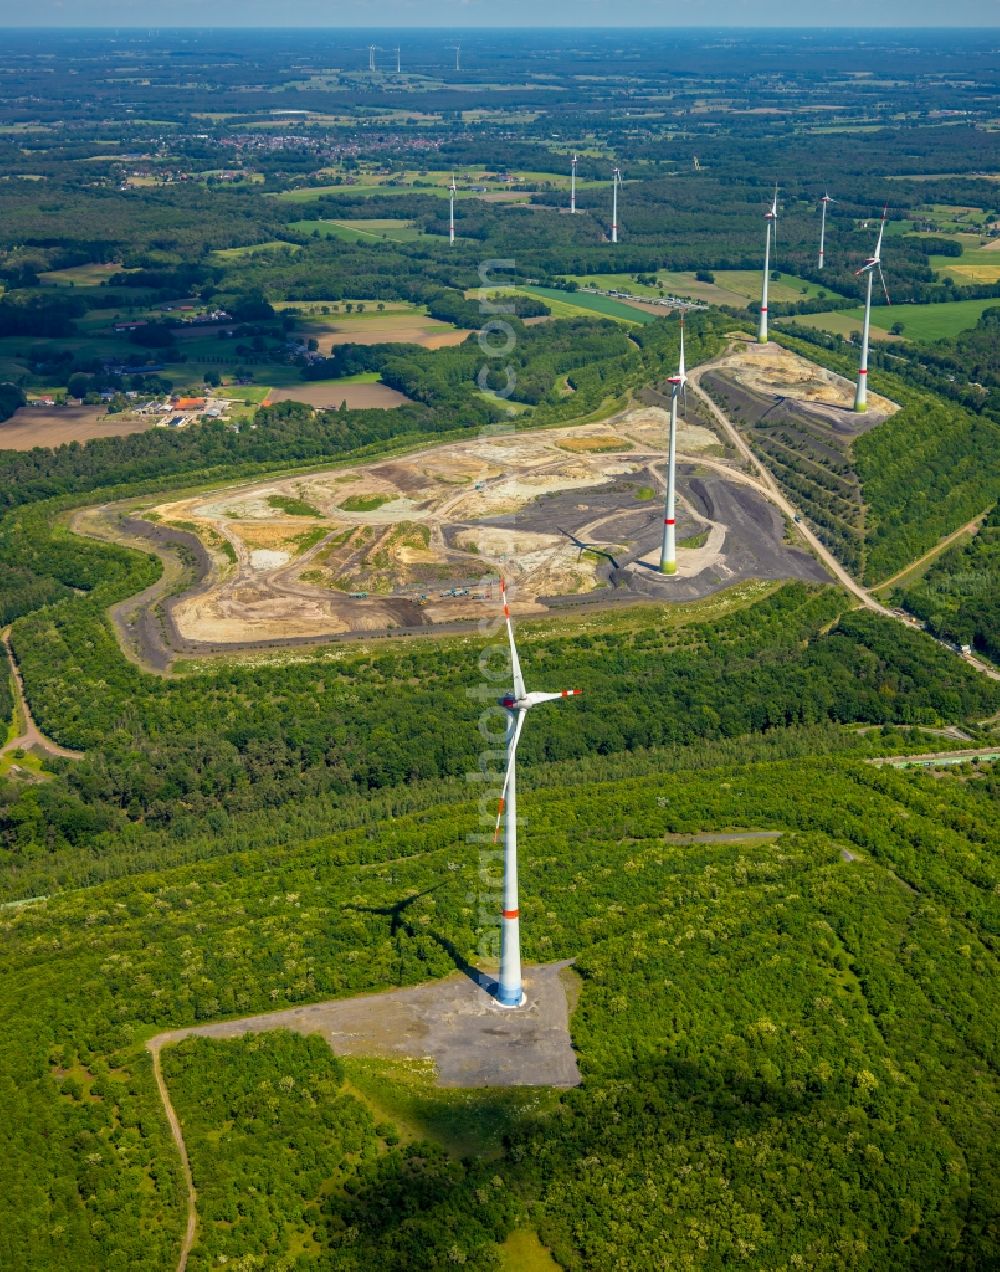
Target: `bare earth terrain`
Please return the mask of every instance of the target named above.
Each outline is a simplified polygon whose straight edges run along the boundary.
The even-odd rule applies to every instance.
[[[35,447],[54,447],[73,441],[83,442],[95,438],[113,436],[123,436],[147,430],[152,424],[151,418],[126,413],[108,414],[103,406],[29,407],[21,408],[0,425],[0,449],[29,450]]]
[[[344,402],[349,409],[370,408],[393,408],[407,403],[409,398],[386,385],[379,383],[348,383],[313,381],[290,387],[272,389],[268,395],[267,404],[288,400],[306,403],[318,408],[339,408]]]
[[[634,599],[695,599],[741,579],[826,578],[822,569],[805,551],[787,542],[785,520],[750,477],[703,407],[692,399],[679,429],[678,573],[667,579],[657,569],[661,535],[667,412],[656,393],[607,422],[545,430],[502,432],[354,467],[283,478],[160,503],[129,518],[129,535],[144,535],[163,556],[174,538],[190,552],[192,535],[201,543],[196,582],[162,601],[156,624],[145,622],[135,599],[120,608],[132,635],[145,627],[153,643],[165,641],[175,652],[204,653],[349,636],[407,632],[475,621],[496,609],[495,581],[502,572],[513,582],[516,611],[540,613],[554,606]],[[170,655],[149,649],[147,660],[163,668]],[[101,533],[92,518],[76,517],[83,532]],[[103,512],[108,533],[114,508]]]

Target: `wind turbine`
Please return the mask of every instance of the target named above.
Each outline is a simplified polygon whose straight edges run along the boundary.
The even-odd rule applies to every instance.
[[[526,692],[513,634],[505,582],[501,579],[500,588],[510,647],[513,689],[499,701],[508,714],[507,743],[507,763],[499,804],[495,834],[496,840],[503,820],[504,834],[504,870],[500,973],[496,997],[501,1006],[512,1008],[521,1006],[524,1001],[521,979],[518,894],[515,756],[527,711],[542,703],[580,694],[578,689],[564,690],[558,693]]]
[[[618,191],[621,180],[621,176],[620,169],[616,166],[613,170],[613,197],[611,242],[616,245],[618,241]]]
[[[368,46],[369,58],[369,69],[373,74],[376,70],[375,54],[378,47],[373,44]]]
[[[874,272],[878,272],[887,303],[891,304],[883,274],[880,254],[887,214],[887,205],[884,206],[874,253],[856,273],[856,277],[863,273],[867,275],[866,295],[859,371],[854,408],[858,412],[867,411],[867,388],[870,317]]]
[[[768,287],[770,264],[770,255],[772,236],[772,227],[776,233],[777,209],[777,197],[778,191],[776,186],[771,206],[765,214],[766,228],[765,253],[762,283],[762,292],[758,336],[758,342],[764,344],[768,342]]]
[[[455,204],[456,188],[455,177],[453,173],[449,189],[449,244],[453,245],[455,241]]]
[[[678,400],[686,385],[684,342],[684,323],[682,315],[680,322],[680,348],[677,374],[667,380],[672,386],[670,410],[667,486],[660,568],[664,574],[676,573],[675,515],[675,469],[678,414]]]
[[[461,45],[457,44],[454,46],[447,46],[447,48],[454,50],[456,54],[455,63],[455,68],[456,72],[460,71],[460,57]]]
[[[570,214],[576,214],[576,185],[578,156],[575,152],[572,157],[571,168],[571,185]]]
[[[824,266],[825,232],[825,224],[828,204],[837,201],[827,194],[823,195],[820,201],[821,205],[821,226],[818,261],[818,269],[822,270]]]
[[[396,56],[396,72],[397,76],[401,74],[401,49],[398,43],[395,50]]]

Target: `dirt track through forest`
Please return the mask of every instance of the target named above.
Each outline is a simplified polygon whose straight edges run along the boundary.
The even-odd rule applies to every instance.
[[[25,695],[21,673],[10,644],[9,628],[4,630],[2,638],[8,660],[12,671],[15,694],[15,711],[19,711],[24,722],[23,730],[0,748],[0,754],[18,750],[41,752],[47,756],[74,759],[83,758],[83,753],[60,746],[44,735],[38,728],[31,714]]]
[[[525,1004],[514,1012],[499,1006],[493,995],[495,980],[462,962],[462,974],[424,985],[285,1009],[240,1019],[168,1031],[151,1038],[146,1044],[163,1107],[180,1156],[187,1189],[187,1220],[176,1272],[184,1272],[197,1232],[197,1193],[180,1122],[161,1071],[161,1049],[190,1037],[225,1039],[279,1029],[324,1037],[336,1054],[398,1056],[433,1059],[440,1086],[467,1088],[519,1086],[574,1087],[581,1080],[570,1038],[566,976],[571,976],[569,961],[524,968]]]
[[[187,1213],[185,1230],[177,1265],[177,1272],[185,1272],[197,1230],[197,1195],[181,1127],[169,1095],[162,1073],[160,1054],[163,1036],[149,1040],[147,1047],[151,1055],[154,1076],[175,1144],[179,1153],[187,1190]]]

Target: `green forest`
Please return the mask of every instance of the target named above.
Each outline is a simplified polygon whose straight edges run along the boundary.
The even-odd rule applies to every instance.
[[[0,791],[0,1269],[19,1272],[175,1272],[188,1220],[188,1184],[157,1079],[179,1117],[198,1203],[189,1271],[731,1272],[994,1272],[998,1246],[997,916],[1000,682],[956,655],[955,645],[1000,661],[1000,236],[995,121],[1000,66],[991,32],[601,31],[467,32],[458,51],[433,29],[400,35],[400,70],[385,35],[320,31],[51,30],[6,32],[7,73],[0,82],[0,614],[37,728],[76,755],[3,753]],[[857,341],[796,323],[801,316],[855,308],[879,208],[888,205],[883,257],[899,328],[871,349],[872,389],[901,408],[875,427],[819,430],[703,378],[821,541],[861,583],[925,623],[926,631],[863,607],[837,585],[717,575],[700,601],[554,606],[516,624],[528,684],[578,686],[583,696],[528,727],[518,750],[522,941],[526,966],[562,962],[578,1087],[446,1087],[429,1059],[337,1054],[324,1037],[276,1027],[227,1039],[160,1034],[495,970],[483,952],[497,918],[478,843],[493,836],[501,757],[479,728],[501,689],[486,676],[497,638],[471,625],[425,639],[367,638],[176,661],[155,675],[123,650],[108,611],[161,580],[161,557],[71,532],[72,518],[105,503],[140,513],[159,503],[518,429],[598,422],[664,399],[684,317],[689,370],[753,329],[758,302],[734,288],[761,269],[765,210],[778,184],[772,340],[848,378],[857,373]],[[169,427],[122,426],[144,401],[218,392],[228,406]],[[945,339],[916,339],[913,305],[975,301],[968,327]],[[269,494],[266,507],[323,534],[311,497]],[[696,478],[738,461],[734,447],[712,443],[682,461]],[[0,743],[14,733],[16,682],[0,649]],[[330,408],[348,386],[392,405]],[[611,243],[611,168],[622,169],[617,242]],[[820,198],[829,192],[825,265],[817,263]],[[497,313],[502,355],[483,348],[484,319]],[[791,513],[780,552],[804,551]],[[568,215],[571,156],[578,158],[577,208]],[[447,185],[454,178],[456,238],[449,244]],[[352,495],[360,515],[385,497]]]
[[[928,624],[929,629],[940,637],[960,645],[968,645],[996,661],[1000,661],[1000,505],[996,505],[984,520],[975,537],[944,552],[918,581],[901,592],[900,598],[907,608]]]
[[[229,1254],[288,1267],[496,1266],[496,1244],[516,1222],[533,1225],[564,1266],[723,1266],[737,1258],[775,1266],[989,1267],[996,1205],[988,1174],[996,1133],[989,1019],[997,972],[989,941],[996,856],[996,774],[881,770],[841,749],[822,758],[756,758],[678,771],[648,751],[631,777],[606,763],[603,780],[534,786],[523,799],[532,829],[523,882],[527,958],[575,957],[583,989],[571,1023],[584,1085],[553,1100],[508,1107],[500,1154],[480,1162],[450,1156],[436,1132],[459,1093],[431,1090],[409,1120],[424,1118],[427,1146],[366,1106],[362,1075],[345,1091],[340,1067],[324,1044],[278,1034],[230,1044],[193,1041],[163,1052],[164,1067],[191,1135],[192,1168],[205,1196],[195,1267]],[[7,1266],[169,1267],[182,1226],[180,1183],[142,1042],[157,1029],[449,974],[454,953],[475,959],[475,859],[464,839],[476,804],[466,795],[373,825],[133,878],[3,911],[4,1123],[22,1128],[0,1163],[7,1214],[0,1250]],[[670,836],[727,826],[781,830],[780,841],[697,845]],[[420,892],[402,928],[373,912]],[[388,1073],[381,1084],[407,1108],[406,1082]]]

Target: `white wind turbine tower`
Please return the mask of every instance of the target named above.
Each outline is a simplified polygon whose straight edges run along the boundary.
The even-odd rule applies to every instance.
[[[762,293],[759,322],[758,343],[766,344],[768,340],[768,286],[770,266],[770,254],[772,238],[772,229],[776,232],[777,210],[777,197],[778,191],[776,186],[771,206],[765,214],[766,228],[765,253],[762,281]]]
[[[611,242],[616,245],[618,241],[618,191],[621,180],[621,176],[620,169],[616,166],[613,170],[613,196],[612,219],[612,227]]]
[[[376,69],[375,55],[377,47],[373,44],[368,46],[369,56],[369,70],[374,73]]]
[[[855,411],[862,412],[867,411],[867,388],[870,317],[874,272],[878,272],[887,303],[891,304],[883,274],[880,254],[887,213],[887,204],[883,209],[877,240],[874,253],[856,273],[856,277],[863,273],[867,275],[866,295],[859,371],[854,408]]]
[[[449,189],[449,244],[453,245],[455,241],[455,208],[456,186],[455,177],[453,173]]]
[[[818,260],[818,269],[823,271],[824,265],[825,241],[825,224],[827,212],[827,204],[837,201],[827,194],[823,195],[820,201],[821,205],[821,225]]]
[[[572,157],[571,168],[571,185],[570,214],[576,214],[576,190],[577,168],[578,157],[575,152]]]
[[[542,703],[580,694],[578,689],[564,690],[558,693],[526,692],[513,634],[505,583],[502,579],[500,587],[510,647],[513,685],[513,691],[502,698],[499,704],[508,712],[507,749],[507,762],[497,818],[495,839],[498,835],[502,819],[504,830],[504,870],[500,968],[496,999],[502,1007],[517,1008],[524,1002],[520,961],[517,849],[515,757],[527,710]]]
[[[395,50],[396,56],[396,74],[401,75],[401,49],[398,43]]]
[[[456,72],[460,71],[460,56],[461,46],[459,43],[454,46],[446,46],[450,49],[454,49],[456,55],[455,60],[455,68]]]
[[[680,322],[680,348],[677,374],[668,378],[672,387],[669,430],[667,486],[660,568],[663,573],[672,574],[676,572],[675,511],[675,483],[676,439],[678,423],[678,404],[680,395],[686,385],[684,342],[684,323],[682,315]]]

